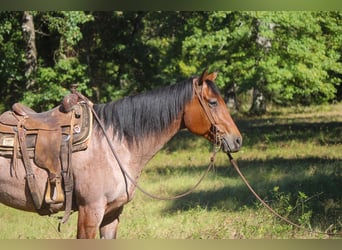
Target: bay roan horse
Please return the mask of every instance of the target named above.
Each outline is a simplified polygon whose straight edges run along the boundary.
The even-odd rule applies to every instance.
[[[205,70],[201,76],[192,78],[172,85],[105,104],[94,104],[95,112],[101,120],[126,174],[127,174],[137,182],[143,168],[152,157],[181,129],[186,128],[193,133],[220,145],[224,152],[235,152],[240,149],[242,142],[242,137],[230,114],[226,105],[214,83],[217,73],[209,73]],[[99,229],[100,238],[115,238],[120,215],[124,205],[132,199],[136,186],[125,177],[105,138],[100,126],[94,121],[94,127],[86,150],[72,153],[72,166],[74,178],[74,201],[73,208],[78,211],[77,238],[95,238]],[[16,175],[11,174],[10,166],[11,159],[0,156],[0,202],[14,208],[32,212],[36,212],[26,181],[24,168],[22,161],[18,161]],[[45,170],[36,166],[32,160],[36,182],[43,190],[46,184],[47,174]],[[51,210],[55,212],[64,210],[64,204],[51,204]]]

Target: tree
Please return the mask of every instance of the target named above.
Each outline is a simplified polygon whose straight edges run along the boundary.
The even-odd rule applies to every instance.
[[[167,85],[199,73],[208,66],[213,70],[219,71],[217,82],[226,101],[237,108],[241,107],[247,95],[255,93],[249,104],[251,113],[262,114],[266,109],[268,102],[283,105],[323,103],[342,98],[342,90],[340,86],[342,71],[341,59],[342,23],[341,12],[277,12],[231,11],[192,12],[146,11],[112,11],[104,12],[62,11],[44,12],[30,11],[28,12],[0,12],[0,73],[2,102],[6,109],[15,101],[21,101],[40,111],[56,106],[68,91],[70,83],[79,83],[79,89],[96,102],[105,102],[160,86]],[[32,17],[31,36],[21,26],[24,14]]]
[[[33,76],[36,71],[37,67],[37,54],[35,36],[35,30],[34,25],[33,16],[30,12],[26,11],[24,11],[23,16],[23,20],[22,27],[24,38],[25,36],[26,44],[25,56],[26,66],[25,77],[28,79],[26,84],[26,88],[28,88],[32,85],[34,84]]]
[[[342,52],[342,11],[334,11],[332,12],[321,12],[317,13],[317,18],[322,30],[322,34],[324,35],[325,39],[326,54],[330,55],[331,60],[334,60],[330,67],[332,68],[329,72],[329,76],[334,79],[335,84],[335,88],[337,89],[336,97],[335,98],[340,101],[342,98],[342,87],[341,83],[342,75],[341,70],[342,56],[341,58]]]
[[[151,89],[155,87],[173,83],[185,76],[179,70],[178,63],[181,56],[181,44],[186,32],[183,27],[187,24],[187,17],[191,16],[193,12],[122,12],[93,12],[94,20],[84,25],[82,31],[84,38],[81,42],[83,51],[80,55],[80,60],[88,65],[91,88],[95,89],[96,94],[96,101],[104,102],[118,98],[127,95]]]
[[[272,101],[282,104],[300,103],[305,105],[326,102],[333,99],[336,93],[336,87],[340,80],[333,76],[331,73],[341,71],[341,64],[339,63],[337,54],[326,46],[327,37],[323,32],[319,16],[322,13],[312,12],[304,12],[300,13],[292,12],[281,12],[276,15],[266,17],[277,25],[274,31],[274,44],[272,48],[272,57],[268,59],[262,67],[267,76],[268,84],[265,88],[265,91],[271,94]]]
[[[332,25],[328,18],[333,13],[307,12],[211,12],[205,25],[194,34],[188,37],[183,45],[184,55],[189,57],[188,64],[192,61],[196,61],[201,65],[207,64],[208,60],[215,60],[214,66],[218,68],[225,83],[225,88],[237,85],[238,92],[245,92],[250,89],[255,89],[254,96],[265,97],[269,101],[284,105],[322,103],[333,99],[336,93],[336,89],[341,79],[336,77],[342,70],[337,51],[331,47],[327,47],[327,37],[321,28],[322,23],[328,22]],[[256,105],[254,102],[251,106],[251,112]],[[253,98],[254,101],[261,100],[257,98]],[[328,33],[334,37],[333,32]]]
[[[0,111],[10,108],[11,104],[22,97],[24,87],[23,83],[24,79],[25,59],[24,43],[22,39],[21,23],[22,17],[22,13],[18,12],[0,12],[0,97],[1,95]]]
[[[49,109],[59,104],[64,95],[68,92],[71,84],[75,83],[79,85],[80,91],[84,91],[88,94],[91,95],[87,85],[89,81],[86,73],[87,67],[79,61],[76,47],[78,43],[82,38],[82,34],[79,27],[84,23],[92,20],[92,16],[88,15],[81,11],[64,11],[60,12],[37,12],[31,13],[35,18],[35,23],[30,26],[36,26],[37,35],[36,40],[38,51],[38,64],[35,79],[35,83],[28,86],[23,96],[22,102],[38,110],[44,110]]]

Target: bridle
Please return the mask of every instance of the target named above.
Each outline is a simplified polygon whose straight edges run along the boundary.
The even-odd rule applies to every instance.
[[[213,142],[216,147],[216,151],[217,151],[221,148],[223,135],[224,135],[224,132],[220,131],[220,129],[216,126],[217,122],[213,114],[212,113],[203,97],[203,93],[199,91],[199,88],[201,88],[201,86],[199,86],[198,78],[194,78],[193,81],[193,88],[194,92],[197,97],[200,104],[203,110],[211,125],[209,133],[210,132],[211,133],[213,140]]]

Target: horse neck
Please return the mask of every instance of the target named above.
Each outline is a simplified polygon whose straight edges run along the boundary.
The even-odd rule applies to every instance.
[[[105,127],[110,129],[117,139],[114,139],[122,150],[127,149],[127,155],[135,165],[143,165],[149,161],[179,130],[183,124],[184,106],[189,102],[193,96],[192,82],[187,81],[164,88],[134,96],[130,96],[117,101],[105,104],[94,105],[94,109],[104,123]]]
[[[182,128],[181,123],[182,125],[182,121],[180,117],[174,121],[168,128],[163,131],[162,132],[153,134],[154,135],[147,136],[141,140],[141,142],[132,146],[131,145],[134,157],[139,158],[134,160],[136,161],[140,161],[142,167],[159,151],[160,151],[165,144]]]

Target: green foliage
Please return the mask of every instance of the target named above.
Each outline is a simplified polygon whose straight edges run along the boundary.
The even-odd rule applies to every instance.
[[[279,186],[274,186],[272,193],[273,199],[272,204],[273,208],[281,215],[292,220],[305,228],[311,229],[311,224],[310,220],[312,216],[313,212],[310,207],[307,203],[310,199],[304,192],[298,191],[297,198],[290,193],[281,192]]]
[[[73,55],[75,48],[74,48],[83,37],[81,32],[80,25],[93,20],[93,16],[86,14],[82,11],[62,11],[58,12],[50,12],[42,13],[41,17],[42,21],[47,24],[49,32],[52,34],[56,33],[60,36],[59,47],[55,52],[59,57],[63,57]],[[37,13],[38,18],[40,13]]]
[[[338,59],[329,49],[326,45],[326,37],[322,30],[317,13],[305,12],[298,16],[291,12],[285,12],[273,17],[273,22],[279,25],[274,31],[276,36],[283,38],[275,41],[273,45],[276,50],[269,53],[277,53],[278,56],[274,62],[275,69],[274,73],[267,70],[270,67],[265,67],[264,70],[267,82],[271,83],[272,89],[278,90],[281,98],[279,102],[290,103],[292,102],[305,104],[322,103],[333,99],[336,94],[336,88],[339,84],[340,80],[333,76],[331,72],[341,72],[341,64]]]
[[[36,26],[45,25],[50,35],[58,36],[59,44],[55,50],[50,52],[54,54],[52,66],[48,66],[43,56],[40,58],[37,72],[35,77],[33,86],[25,92],[21,101],[26,104],[40,111],[50,109],[59,104],[65,94],[67,94],[71,84],[78,84],[78,89],[90,97],[92,93],[88,86],[90,80],[87,74],[87,66],[81,63],[78,58],[78,53],[75,49],[78,43],[82,38],[82,34],[79,26],[94,19],[90,16],[81,11],[63,11],[61,12],[51,12],[35,13],[35,18],[39,19],[36,23],[42,23]],[[38,45],[40,39],[44,39],[38,37]]]
[[[21,21],[22,17],[21,13],[13,12],[0,12],[0,93],[1,99],[0,103],[4,106],[5,109],[9,108],[12,102],[20,98],[25,88],[22,83],[24,79],[24,49],[23,45],[21,27]]]
[[[92,95],[87,88],[89,80],[86,76],[86,66],[80,64],[77,58],[68,58],[66,59],[61,59],[56,63],[54,67],[42,67],[38,69],[37,75],[34,86],[34,90],[29,90],[25,92],[23,97],[22,102],[38,110],[45,110],[50,109],[59,104],[63,98],[69,91],[71,84],[78,84],[78,90],[84,92],[88,95]]]
[[[335,13],[297,12],[214,12],[210,14],[205,26],[194,30],[194,34],[188,36],[183,44],[183,50],[184,56],[202,67],[212,61],[212,65],[218,69],[221,74],[220,80],[225,79],[220,87],[237,84],[241,93],[256,86],[269,100],[281,104],[309,104],[326,102],[335,98],[337,89],[341,80],[335,74],[341,74],[342,66],[338,52],[331,48],[331,37],[338,40],[342,38],[339,32],[333,35],[332,30],[337,31],[336,22],[341,24],[341,16]],[[329,27],[322,31],[322,19],[325,24],[329,23]],[[264,44],[258,44],[257,40],[263,38]],[[269,47],[264,47],[267,42]]]
[[[80,89],[96,102],[105,102],[139,92],[170,84],[191,76],[200,74],[206,67],[219,72],[217,83],[226,98],[233,88],[241,105],[250,106],[246,97],[254,87],[265,96],[269,104],[274,103],[281,105],[308,105],[331,102],[342,98],[341,78],[342,74],[341,54],[342,30],[342,12],[245,11],[212,11],[208,12],[126,11],[91,12],[77,11],[53,11],[47,12],[33,11],[36,34],[36,44],[39,62],[37,74],[33,80],[37,85],[26,86],[25,67],[25,43],[21,29],[22,12],[0,12],[0,74],[2,102],[5,107],[9,107],[12,102],[21,100],[26,90],[24,101],[41,109],[51,105],[45,101],[38,99],[39,94],[44,95],[50,90],[67,88],[69,83],[79,83]],[[55,103],[59,96],[55,92],[45,95],[51,97],[51,103]],[[38,94],[36,100],[34,94]]]

